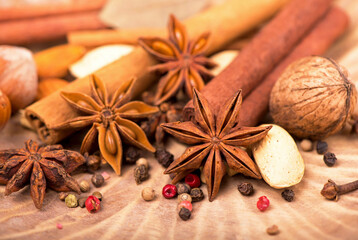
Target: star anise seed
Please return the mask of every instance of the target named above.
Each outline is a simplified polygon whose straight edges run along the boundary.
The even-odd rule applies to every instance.
[[[75,128],[80,129],[90,125],[91,127],[82,143],[81,150],[82,155],[87,152],[90,154],[99,149],[102,156],[111,166],[119,176],[121,173],[122,151],[122,138],[132,145],[153,152],[155,151],[154,147],[150,144],[144,132],[133,120],[149,117],[160,110],[156,107],[150,106],[140,101],[129,101],[132,94],[134,79],[123,83],[111,97],[108,96],[107,90],[103,82],[94,75],[91,75],[91,82],[92,97],[81,93],[71,93],[61,92],[63,98],[74,108],[84,115],[52,127],[54,129],[60,129]]]
[[[203,166],[203,170],[206,182],[208,188],[209,200],[212,201],[219,191],[220,184],[223,177],[226,173],[226,166],[238,172],[250,177],[261,179],[261,175],[255,163],[246,152],[239,147],[247,147],[265,137],[271,126],[263,127],[238,127],[239,115],[242,99],[241,91],[228,101],[219,114],[215,116],[211,110],[206,99],[194,88],[193,101],[195,110],[194,121],[169,123],[161,125],[165,130],[181,141],[194,146],[188,147],[182,156],[175,160],[165,171],[166,174],[175,173],[177,174],[173,180],[174,184],[191,172]]]
[[[29,139],[25,144],[26,147],[22,149],[18,149],[4,150],[0,151],[0,162],[4,164],[0,168],[0,184],[6,184],[5,195],[8,195],[21,189],[28,184],[30,184],[32,198],[35,205],[39,210],[41,208],[44,200],[45,192],[47,186],[56,191],[68,191],[73,190],[80,194],[80,188],[78,183],[69,174],[85,162],[84,156],[76,152],[63,149],[61,145],[50,145],[41,147],[35,142]]]
[[[216,64],[204,55],[208,45],[209,33],[204,33],[197,39],[193,41],[189,41],[185,27],[171,14],[168,27],[169,31],[169,40],[155,37],[153,38],[140,38],[139,43],[142,47],[162,63],[156,65],[150,68],[150,71],[157,71],[161,73],[166,73],[159,81],[157,90],[154,101],[157,106],[172,97],[184,86],[186,93],[190,98],[194,87],[200,91],[204,86],[204,79],[211,79],[214,75],[207,69],[216,66]]]

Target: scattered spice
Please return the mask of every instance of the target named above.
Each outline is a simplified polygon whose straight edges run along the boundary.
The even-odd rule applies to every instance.
[[[269,199],[265,196],[261,196],[258,200],[257,203],[257,207],[260,211],[264,211],[269,207],[270,203]]]
[[[177,191],[179,195],[185,193],[186,193],[190,194],[191,188],[187,183],[177,183],[176,185]]]
[[[155,193],[154,189],[151,188],[151,187],[147,187],[142,190],[142,194],[141,194],[143,199],[146,201],[150,201],[154,199],[155,197]]]
[[[131,164],[135,164],[138,159],[143,155],[142,150],[136,147],[132,146],[129,146],[124,149],[124,159],[126,163]]]
[[[144,166],[148,169],[149,169],[149,165],[147,159],[145,158],[140,158],[136,161],[136,165],[139,166],[143,165]]]
[[[85,206],[85,203],[87,199],[86,197],[82,197],[78,199],[78,205],[82,208],[86,207]]]
[[[323,154],[327,152],[328,148],[328,144],[324,141],[318,141],[316,147],[317,153],[319,154]]]
[[[148,168],[143,165],[139,165],[141,166],[136,166],[134,169],[134,177],[137,184],[137,185],[141,183],[149,178],[149,175]]]
[[[266,230],[267,234],[271,235],[275,235],[279,233],[279,229],[277,225],[272,225],[272,226],[267,228]]]
[[[76,208],[78,205],[78,201],[75,195],[73,194],[69,194],[65,199],[66,206],[70,208]]]
[[[180,218],[185,221],[188,221],[186,220],[190,219],[191,215],[191,211],[188,209],[184,207],[180,209],[179,214]]]
[[[98,188],[102,186],[104,183],[104,178],[100,173],[96,173],[92,176],[91,180],[94,186]]]
[[[54,145],[40,146],[35,142],[29,139],[25,144],[25,148],[5,150],[0,151],[1,161],[4,161],[4,165],[0,169],[0,184],[6,184],[5,193],[6,196],[23,188],[29,183],[31,191],[31,196],[36,207],[36,208],[40,209],[42,206],[47,186],[56,191],[62,192],[72,190],[80,194],[80,187],[76,180],[68,174],[72,172],[79,166],[86,162],[84,158],[80,153],[63,149],[62,145]]]
[[[190,195],[192,199],[192,202],[196,202],[200,201],[204,199],[204,195],[202,190],[199,188],[194,188],[190,191]]]
[[[96,191],[97,192],[93,192],[92,195],[93,196],[97,198],[98,200],[102,201],[103,197],[103,196],[100,192]]]
[[[62,228],[63,230],[63,225],[61,223],[57,223],[56,226],[56,228],[61,230]]]
[[[95,213],[99,211],[100,209],[100,200],[98,199],[94,196],[89,196],[86,201],[85,204],[87,210],[91,213]]]
[[[254,193],[254,189],[252,184],[247,182],[243,182],[238,185],[238,190],[242,195],[249,196],[253,194]]]
[[[284,199],[289,202],[292,202],[294,200],[295,194],[293,190],[289,189],[285,189],[281,194],[281,195],[283,198]]]
[[[149,142],[143,131],[133,120],[147,117],[159,111],[157,107],[151,106],[139,101],[129,101],[132,94],[134,79],[124,82],[110,98],[105,83],[94,75],[91,75],[90,82],[92,92],[91,96],[80,93],[61,92],[62,96],[66,101],[76,112],[81,112],[80,116],[63,122],[57,125],[53,126],[53,130],[71,130],[91,127],[86,136],[84,137],[81,148],[81,153],[90,152],[99,150],[104,160],[112,167],[116,174],[121,175],[122,150],[122,141],[125,140],[132,145],[154,152],[154,148]]]
[[[333,180],[328,180],[328,182],[326,183],[321,191],[321,195],[330,200],[333,200],[338,201],[340,195],[341,195],[354,191],[358,189],[358,180],[345,184],[341,185],[337,185]]]
[[[178,195],[178,201],[179,203],[183,201],[187,201],[192,202],[192,198],[191,198],[190,194],[186,193],[181,193],[183,194]]]
[[[188,174],[185,178],[185,183],[186,183],[192,188],[196,188],[200,187],[201,183],[200,179],[197,175],[193,174]]]
[[[165,148],[160,146],[156,149],[155,156],[158,161],[163,167],[167,168],[174,160],[174,155],[167,151],[166,150]]]
[[[58,198],[62,201],[65,201],[66,196],[67,197],[69,193],[67,192],[60,192],[58,196],[60,197]]]
[[[169,199],[175,197],[177,194],[177,190],[176,186],[171,184],[168,184],[164,186],[162,190],[162,194],[165,198]]]
[[[106,172],[105,171],[101,173],[101,174],[106,182],[108,180],[110,179],[110,175]]]
[[[208,191],[209,201],[213,200],[219,191],[221,181],[226,172],[226,162],[228,167],[242,174],[258,179],[262,178],[259,170],[256,164],[245,151],[239,147],[247,147],[263,139],[271,128],[271,126],[255,127],[237,127],[239,119],[239,114],[242,101],[242,93],[240,89],[222,108],[220,112],[214,114],[207,100],[203,97],[201,93],[194,89],[194,93],[193,102],[195,111],[194,115],[195,121],[178,122],[162,124],[163,129],[183,142],[194,146],[187,147],[186,151],[167,168],[164,173],[169,174],[174,172],[178,175],[173,179],[172,183],[178,182],[193,170],[202,166],[206,180]]]
[[[192,211],[192,203],[188,201],[181,201],[178,205],[179,212],[181,208],[186,208],[191,211]]]
[[[88,153],[85,153],[84,155],[86,160],[87,170],[92,173],[96,171],[100,168],[101,164],[101,158],[97,155],[88,155]]]
[[[324,159],[323,157],[325,163],[328,167],[332,167],[336,162],[337,159],[334,153],[328,152],[327,151],[324,155]]]
[[[312,141],[309,140],[309,139],[305,139],[300,142],[300,146],[303,151],[308,152],[313,150],[313,145]]]
[[[83,181],[80,182],[80,190],[83,192],[88,192],[90,188],[90,185],[88,181],[83,180]]]

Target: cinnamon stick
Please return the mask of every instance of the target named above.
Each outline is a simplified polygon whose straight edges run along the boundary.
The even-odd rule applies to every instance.
[[[43,17],[10,21],[0,22],[0,44],[9,44],[14,45],[31,43],[42,42],[62,38],[70,31],[81,30],[102,29],[107,27],[99,20],[98,11],[89,11],[89,12],[69,14],[58,15]]]
[[[226,12],[234,1],[230,0],[222,5],[211,8],[186,22],[186,27],[190,29],[194,28],[190,26],[201,26],[199,31],[191,33],[190,37],[194,39],[198,37],[204,32],[212,32],[210,49],[211,52],[216,51],[227,44],[241,34],[243,30],[267,18],[283,5],[286,0],[273,0],[269,1],[263,0],[257,0],[252,2],[262,3],[268,9],[261,9],[260,5],[248,4],[251,7],[245,7],[243,13],[250,21],[244,25],[238,24],[231,26],[228,21],[240,22],[242,17],[241,10],[236,14],[230,11]],[[148,74],[148,67],[156,63],[148,53],[141,48],[138,47],[130,54],[116,61],[97,71],[94,73],[105,82],[110,94],[114,92],[120,84],[134,76],[138,79],[134,88],[137,95],[151,84],[158,78],[152,74]],[[70,131],[59,131],[51,130],[51,126],[57,125],[66,120],[76,117],[76,113],[73,110],[61,97],[59,91],[33,104],[26,109],[26,117],[32,125],[37,131],[41,140],[49,144],[55,143],[74,133]],[[86,94],[90,94],[89,83],[89,77],[78,79],[66,86],[62,91],[79,92]],[[251,9],[251,17],[244,12]],[[270,7],[268,1],[272,4]],[[228,13],[231,13],[228,18]],[[247,3],[248,1],[242,1]]]
[[[211,105],[214,112],[218,112],[230,96],[240,89],[244,90],[242,95],[246,96],[262,81],[264,76],[271,71],[278,62],[289,53],[311,27],[326,13],[330,6],[333,0],[292,0],[289,4],[267,24],[239,54],[228,67],[206,85],[201,91]],[[191,100],[186,106],[183,112],[185,119],[189,119],[193,112]]]
[[[323,19],[319,21],[311,31],[294,49],[270,74],[266,76],[263,82],[243,100],[241,110],[244,114],[240,114],[240,124],[244,126],[256,126],[267,112],[269,107],[269,100],[271,91],[276,81],[287,66],[294,61],[303,57],[314,55],[320,55],[324,53],[340,35],[341,36],[348,27],[349,19],[346,13],[342,10],[334,6],[326,15]]]
[[[210,31],[212,36],[225,36],[221,38],[218,37],[212,40],[212,48],[208,49],[211,53],[218,45],[222,46],[224,42],[228,43],[227,39],[233,40],[238,36],[250,30],[271,16],[285,4],[289,0],[257,0],[253,1],[241,0],[228,0],[222,4],[215,6],[195,16],[184,21],[188,31],[189,36],[194,36],[199,32],[203,32],[204,29]],[[119,30],[94,31],[76,32],[70,32],[67,37],[70,44],[82,45],[88,47],[93,47],[101,45],[117,43],[136,44],[139,37],[166,37],[167,33],[165,29],[138,29],[132,30],[123,29]]]
[[[0,7],[0,21],[16,20],[20,19],[29,18],[39,17],[53,15],[72,13],[87,12],[85,11],[99,10],[103,7],[107,0],[72,0],[66,1],[55,2],[49,3],[30,4],[24,5],[22,4],[20,5],[15,2],[5,7]]]

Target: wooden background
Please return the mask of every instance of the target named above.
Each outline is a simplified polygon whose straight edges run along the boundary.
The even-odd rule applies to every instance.
[[[358,136],[341,133],[327,139],[329,150],[336,154],[339,162],[331,169],[324,164],[323,157],[314,152],[302,153],[306,166],[305,175],[301,183],[292,188],[296,194],[295,200],[290,203],[281,198],[281,190],[272,189],[263,181],[247,179],[241,176],[225,177],[217,197],[211,204],[206,198],[201,202],[193,204],[192,218],[185,223],[177,216],[177,199],[167,200],[161,196],[161,188],[170,181],[169,177],[162,174],[164,169],[151,156],[149,160],[151,166],[150,179],[136,186],[133,175],[133,166],[125,166],[121,177],[115,176],[109,168],[101,169],[111,174],[110,180],[99,190],[104,196],[101,212],[90,214],[84,209],[79,208],[73,209],[67,208],[64,203],[58,199],[57,193],[51,190],[47,191],[42,210],[36,209],[33,204],[28,187],[7,197],[4,197],[4,186],[0,186],[0,239],[168,239],[335,239],[357,239],[358,229],[358,191],[342,196],[338,202],[327,201],[319,194],[323,185],[330,177],[339,184],[357,180],[358,158]],[[325,54],[337,60],[347,68],[353,81],[358,78],[358,0],[341,0],[336,3],[346,9],[353,21],[348,32]],[[27,138],[38,139],[35,134],[20,128],[18,117],[14,117],[0,135],[0,149],[21,147]],[[254,185],[255,193],[252,197],[243,197],[237,190],[237,184],[242,181],[249,181]],[[157,198],[151,202],[145,202],[140,195],[142,189],[147,186],[153,187],[157,193]],[[267,196],[272,204],[266,212],[259,212],[256,206],[257,199],[263,195]],[[171,140],[168,148],[178,157],[186,148]],[[275,236],[268,236],[265,229],[273,224],[279,225],[280,233]],[[76,180],[90,179],[91,174],[80,174],[75,176]],[[55,227],[60,222],[63,226],[62,231]],[[202,186],[204,193],[207,194],[206,186]],[[72,141],[67,144],[75,148]]]

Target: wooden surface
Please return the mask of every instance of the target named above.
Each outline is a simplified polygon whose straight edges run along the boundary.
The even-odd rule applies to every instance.
[[[160,239],[328,239],[357,239],[358,205],[358,191],[342,196],[338,202],[325,200],[319,193],[323,185],[330,177],[339,184],[349,182],[357,179],[358,136],[341,133],[327,139],[330,150],[336,154],[338,161],[334,167],[329,168],[324,164],[322,156],[312,152],[302,152],[306,167],[305,175],[301,183],[292,188],[296,194],[295,200],[290,203],[281,198],[281,190],[272,189],[263,181],[247,179],[239,175],[224,178],[219,194],[213,202],[208,202],[207,197],[201,202],[193,204],[192,218],[185,223],[178,217],[176,209],[177,199],[167,200],[161,196],[161,188],[170,181],[169,177],[162,174],[164,169],[154,159],[150,157],[150,179],[136,186],[133,175],[133,166],[125,166],[121,177],[116,177],[108,167],[101,170],[110,173],[111,177],[102,188],[98,189],[104,196],[101,212],[90,214],[84,209],[79,208],[73,209],[68,208],[57,197],[57,193],[51,190],[47,191],[42,211],[34,207],[28,188],[4,198],[4,186],[0,186],[0,239]],[[347,9],[352,18],[352,25],[348,33],[328,51],[327,55],[341,62],[352,73],[351,80],[358,79],[358,69],[357,65],[358,53],[358,0],[342,0],[337,3]],[[9,125],[0,134],[0,149],[20,147],[27,138],[38,139],[34,133],[21,129],[17,118],[13,118]],[[237,190],[237,184],[242,181],[252,182],[256,191],[252,197],[243,197]],[[157,198],[151,202],[145,202],[140,195],[142,189],[147,186],[153,187],[157,193]],[[256,200],[263,195],[267,196],[272,204],[266,212],[259,212],[256,207]],[[177,157],[184,151],[185,147],[171,141],[169,148]],[[265,229],[275,223],[281,231],[277,236],[268,236]],[[74,177],[79,180],[90,179],[91,174],[79,174]],[[62,231],[55,227],[60,222],[63,226]],[[207,195],[206,186],[202,186],[203,192]],[[74,140],[66,144],[76,148],[72,144]]]

